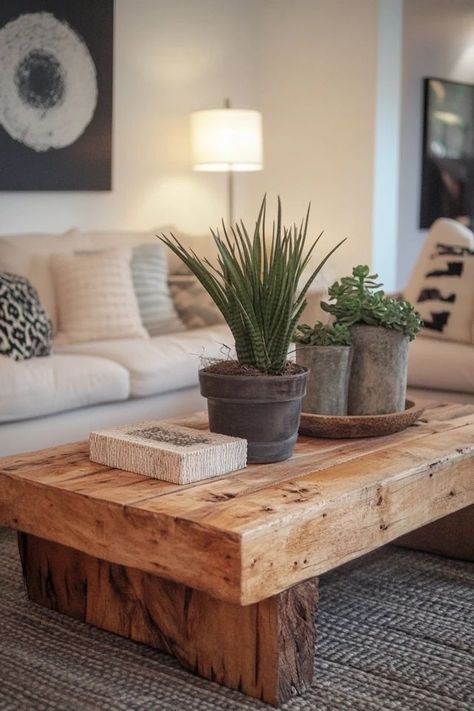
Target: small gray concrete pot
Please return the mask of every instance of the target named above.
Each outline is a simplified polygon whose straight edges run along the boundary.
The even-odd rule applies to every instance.
[[[306,392],[308,371],[286,376],[252,376],[211,373],[200,370],[199,375],[201,394],[207,398],[210,431],[246,439],[248,443],[247,458],[249,463],[275,462],[285,460],[291,456],[298,434],[302,400]]]
[[[357,324],[351,327],[353,358],[349,386],[348,415],[374,415],[404,411],[407,386],[407,366],[409,341],[408,337],[397,331],[381,327],[362,324]]]
[[[303,401],[303,411],[307,413],[329,415],[347,415],[348,401],[348,391],[352,354],[352,348],[348,346],[316,346],[296,344],[296,362],[309,370],[307,393]]]

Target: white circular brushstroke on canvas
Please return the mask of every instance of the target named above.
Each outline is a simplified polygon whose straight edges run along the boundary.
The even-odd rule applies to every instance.
[[[91,121],[96,107],[98,95],[96,69],[86,44],[65,22],[60,21],[49,12],[23,14],[0,29],[0,122],[11,137],[38,152],[66,147],[76,141]]]

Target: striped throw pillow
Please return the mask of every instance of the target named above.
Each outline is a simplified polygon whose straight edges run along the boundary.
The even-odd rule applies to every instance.
[[[168,273],[166,251],[162,244],[143,244],[133,249],[131,266],[133,282],[142,322],[150,336],[155,336],[186,330],[176,312],[169,291],[167,279]]]

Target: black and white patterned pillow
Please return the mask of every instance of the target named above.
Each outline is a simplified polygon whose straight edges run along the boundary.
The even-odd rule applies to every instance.
[[[404,296],[415,305],[424,322],[421,334],[429,337],[469,343],[474,341],[474,235],[470,230],[456,221],[441,217],[433,225],[425,240],[423,248],[404,292]]]
[[[0,272],[0,355],[4,355],[18,361],[38,356],[46,356],[50,354],[52,342],[52,324],[39,299],[37,292],[26,278],[5,272]]]

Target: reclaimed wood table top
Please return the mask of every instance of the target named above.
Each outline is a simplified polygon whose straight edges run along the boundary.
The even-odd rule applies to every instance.
[[[243,470],[198,484],[179,486],[90,462],[87,441],[0,459],[0,524],[66,545],[102,559],[143,570],[187,585],[224,600],[242,605],[258,602],[374,549],[410,531],[474,503],[474,406],[430,402],[420,420],[403,432],[389,436],[359,440],[334,440],[300,437],[293,458],[282,463],[251,465]],[[207,424],[202,414],[173,421],[205,429]]]

